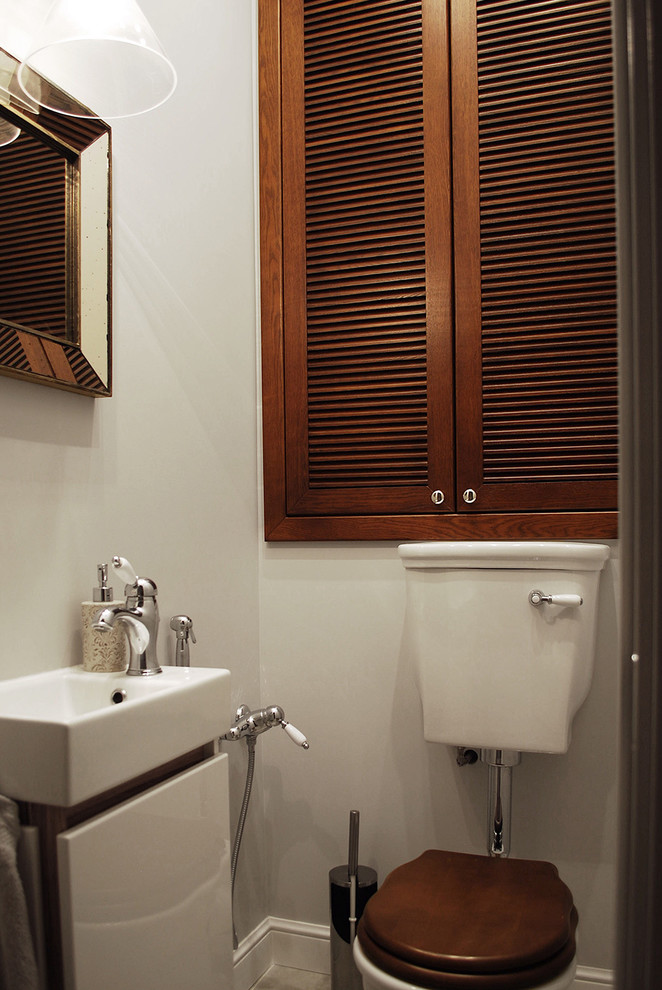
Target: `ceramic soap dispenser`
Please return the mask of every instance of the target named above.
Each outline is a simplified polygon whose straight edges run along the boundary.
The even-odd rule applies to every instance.
[[[124,605],[123,600],[113,601],[113,588],[108,586],[108,564],[101,564],[97,566],[98,586],[93,589],[93,601],[82,602],[82,635],[83,669],[87,671],[104,672],[113,672],[124,671],[127,666],[127,640],[123,630],[119,626],[112,630],[103,633],[92,628],[94,617],[103,608],[109,605]]]

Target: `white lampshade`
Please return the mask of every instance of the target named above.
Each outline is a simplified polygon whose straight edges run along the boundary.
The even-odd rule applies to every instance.
[[[18,71],[19,83],[24,92],[42,106],[73,116],[87,116],[108,119],[137,115],[161,105],[172,93],[176,84],[176,72],[135,0],[55,0]],[[71,103],[48,82],[75,98]]]

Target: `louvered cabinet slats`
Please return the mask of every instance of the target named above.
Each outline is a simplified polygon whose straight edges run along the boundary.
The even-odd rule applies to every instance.
[[[286,467],[287,512],[301,515],[344,514],[348,507],[378,514],[429,510],[430,405],[445,403],[452,417],[451,309],[437,305],[434,297],[447,300],[450,290],[450,191],[447,181],[433,178],[441,163],[450,164],[447,73],[423,58],[424,45],[442,22],[431,4],[393,0],[348,5],[311,0],[290,0],[282,4],[283,170],[283,226]],[[436,442],[452,473],[451,430]],[[430,356],[432,339],[444,342],[445,353],[436,360]],[[432,216],[447,223],[432,245]]]
[[[610,0],[364,0],[262,0],[260,7],[260,174],[265,529],[268,539],[375,539],[567,536],[615,536],[617,467],[615,199]]]
[[[615,508],[617,471],[617,382],[614,152],[610,5],[599,0],[523,4],[514,0],[453,0],[454,38],[462,55],[453,61],[454,92],[460,102],[471,101],[475,112],[470,126],[453,133],[456,266],[460,272],[468,256],[480,258],[480,277],[465,285],[456,307],[456,345],[459,363],[467,370],[469,385],[457,379],[457,490],[477,493],[465,511],[482,512],[505,508],[565,510]]]

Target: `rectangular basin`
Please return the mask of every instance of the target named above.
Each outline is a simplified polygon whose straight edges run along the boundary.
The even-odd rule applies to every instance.
[[[128,677],[123,673],[87,672],[79,666],[59,669],[0,682],[0,793],[15,799],[68,808],[219,737],[230,726],[230,672],[226,669],[164,666],[161,674]]]

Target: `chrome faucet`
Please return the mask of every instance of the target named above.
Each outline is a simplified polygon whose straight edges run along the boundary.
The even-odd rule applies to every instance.
[[[130,646],[127,675],[149,675],[162,673],[158,660],[156,648],[159,625],[159,614],[157,600],[157,585],[149,579],[138,577],[131,565],[125,558],[114,556],[112,562],[119,578],[125,581],[126,603],[122,606],[111,606],[100,610],[95,617],[93,628],[102,631],[111,630],[118,622],[125,628]]]

